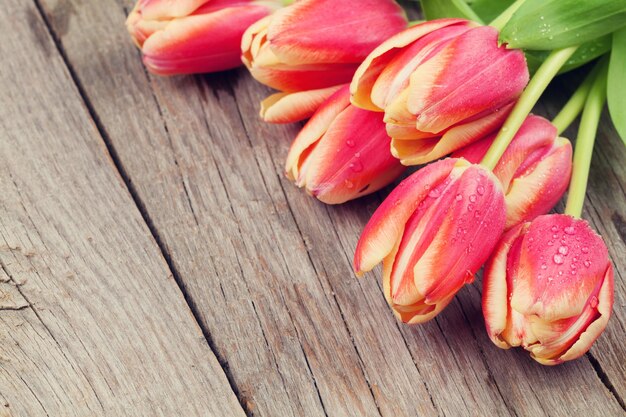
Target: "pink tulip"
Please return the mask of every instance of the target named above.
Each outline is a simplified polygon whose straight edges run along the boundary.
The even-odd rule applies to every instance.
[[[580,357],[587,351],[606,327],[613,306],[613,268],[610,262],[607,249],[601,237],[592,230],[586,221],[566,215],[555,214],[541,216],[532,221],[520,224],[505,234],[486,265],[483,286],[483,310],[488,333],[493,342],[501,348],[523,346],[537,362],[547,365],[554,365]]]
[[[373,111],[384,112],[388,132],[392,139],[392,152],[406,165],[422,164],[438,159],[499,129],[529,80],[529,75],[523,52],[498,44],[498,33],[494,28],[459,19],[439,19],[416,25],[394,36],[375,49],[357,70],[351,85],[353,105]]]
[[[403,11],[394,0],[300,0],[251,26],[245,34],[242,43],[242,59],[255,79],[282,92],[269,98],[262,103],[261,116],[268,122],[292,122],[310,117],[319,105],[343,84],[349,83],[356,69],[366,56],[381,42],[405,28],[408,24]],[[306,104],[296,106],[291,105],[301,101]]]
[[[240,46],[243,33],[251,24],[268,15],[280,6],[281,2],[276,0],[139,0],[128,17],[126,25],[135,43],[142,50],[144,63],[151,72],[161,75],[200,73],[220,71],[241,66]]]
[[[475,272],[479,269],[497,243],[505,225],[505,207],[503,191],[499,182],[493,174],[482,166],[471,164],[463,159],[448,158],[429,165],[404,180],[385,200],[367,224],[358,243],[354,259],[354,269],[358,275],[370,270],[378,263],[383,262],[383,283],[385,295],[394,312],[403,322],[414,323],[425,322],[441,312],[464,285],[473,281]]]
[[[381,114],[360,109],[351,105],[349,88],[347,84],[325,101],[301,131],[292,144],[287,160],[286,167],[287,176],[312,195],[326,204],[339,204],[372,193],[389,184],[406,169],[389,152],[390,138],[387,136]]]
[[[548,213],[561,198],[567,189],[570,180],[572,168],[572,145],[567,139],[558,137],[556,128],[547,119],[532,115],[527,118],[495,168],[494,173],[501,182],[504,190],[507,209],[506,230],[522,222],[529,221],[540,215]],[[495,133],[455,152],[453,157],[464,158],[473,163],[479,163],[495,139]]]

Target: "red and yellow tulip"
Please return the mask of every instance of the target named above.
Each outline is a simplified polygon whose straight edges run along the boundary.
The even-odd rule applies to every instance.
[[[609,259],[607,249],[601,237],[594,232],[586,221],[566,215],[555,214],[540,216],[531,222],[519,224],[504,235],[486,266],[483,285],[483,312],[488,333],[493,342],[499,347],[506,348],[521,346],[528,351],[535,360],[546,365],[553,365],[577,358],[586,353],[605,328],[611,313],[614,298],[613,287],[613,268]]]
[[[548,120],[538,116],[530,115],[525,121],[493,171],[501,182],[504,190],[507,209],[506,230],[522,222],[529,221],[540,215],[548,213],[561,198],[567,189],[572,171],[572,147],[568,139],[558,137],[557,130]],[[473,163],[479,163],[495,139],[495,133],[453,153],[453,157],[464,158]]]
[[[381,114],[360,109],[350,104],[350,94],[347,84],[325,101],[300,132],[292,144],[286,163],[287,176],[319,200],[328,204],[339,204],[372,193],[389,184],[406,169],[390,154],[389,147],[390,139],[387,135]]]
[[[349,83],[359,65],[372,50],[387,38],[406,28],[407,22],[404,12],[394,0],[301,0],[253,24],[245,33],[242,43],[242,59],[254,78],[266,85],[281,91],[262,102],[261,116],[268,122],[292,122],[310,117],[317,107],[343,84]]]
[[[505,225],[505,205],[503,192],[500,183],[492,173],[481,166],[472,164],[463,159],[448,158],[429,165],[407,178],[386,198],[365,227],[357,246],[354,259],[354,269],[359,275],[374,268],[378,263],[383,262],[383,280],[385,296],[395,314],[405,323],[422,323],[434,317],[445,308],[455,295],[465,284],[473,281],[475,272],[481,267],[498,241]]]
[[[164,75],[216,72],[241,66],[240,47],[243,33],[251,25],[280,7],[281,1],[274,0],[139,0],[128,17],[126,24],[129,32],[135,43],[142,51],[144,64],[152,73]]]
[[[357,70],[351,85],[352,101],[356,106],[373,111],[384,112],[388,133],[392,138],[392,152],[406,165],[422,164],[438,159],[495,131],[503,124],[515,101],[528,83],[529,75],[523,51],[510,49],[498,44],[498,32],[492,27],[478,25],[464,19],[439,19],[416,25],[392,37],[374,50]]]

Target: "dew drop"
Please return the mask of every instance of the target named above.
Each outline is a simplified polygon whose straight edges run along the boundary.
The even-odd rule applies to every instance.
[[[461,194],[457,194],[456,197],[456,201],[461,201],[463,198]]]
[[[468,210],[469,211],[473,211],[474,208],[472,204],[470,204],[467,206]]]
[[[558,250],[559,253],[563,255],[567,255],[569,250],[567,246],[560,246]]]
[[[476,218],[479,218],[481,214],[479,210],[478,210],[474,213],[474,217]]]
[[[440,191],[436,189],[432,189],[428,194],[428,196],[432,198],[436,198],[440,196]]]
[[[558,231],[558,227],[555,225],[551,227],[551,229],[553,232],[557,232]]]
[[[344,183],[345,187],[349,189],[352,189],[354,186],[353,182],[349,180],[345,180]]]
[[[554,243],[554,242],[550,240],[550,241],[547,242],[548,246],[552,246]]]
[[[349,168],[353,171],[356,172],[360,172],[363,170],[363,166],[361,162],[357,160],[349,164]]]
[[[584,266],[588,268],[591,266],[591,262],[589,260],[585,260],[584,262]]]
[[[583,253],[587,253],[589,252],[589,248],[587,247],[582,247],[581,250]]]
[[[556,254],[553,256],[553,260],[555,264],[559,265],[563,263],[563,259],[562,255],[558,254]]]
[[[469,196],[469,201],[473,203],[475,203],[477,199],[476,195],[473,194]]]
[[[564,229],[564,232],[569,235],[574,235],[575,233],[575,228],[573,226],[569,226]]]
[[[558,238],[558,234],[554,234],[551,236],[555,239]]]
[[[547,268],[547,266],[545,263],[541,265],[541,269],[544,270],[548,269]]]
[[[354,147],[355,145],[355,141],[351,139],[350,139],[346,141],[346,145],[349,147]]]
[[[485,191],[484,187],[482,186],[478,186],[476,190],[479,195],[483,195]]]
[[[596,308],[598,304],[598,300],[596,296],[592,296],[590,300],[590,304],[591,308]]]

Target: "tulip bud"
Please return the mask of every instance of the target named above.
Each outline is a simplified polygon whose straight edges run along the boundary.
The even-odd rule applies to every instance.
[[[237,67],[241,65],[240,48],[243,33],[252,24],[280,7],[280,0],[139,0],[126,21],[127,28],[136,45],[142,50],[144,64],[153,73],[163,75],[215,72]]]
[[[507,220],[505,228],[509,229],[519,223],[531,220],[540,215],[548,213],[561,198],[567,189],[570,180],[572,168],[572,145],[567,139],[558,137],[557,130],[548,120],[538,116],[530,115],[525,121],[493,171],[501,182],[504,190],[507,210]],[[479,163],[484,157],[495,138],[493,134],[455,152],[453,157],[464,158],[473,163]]]
[[[479,269],[497,243],[505,225],[505,203],[500,183],[492,173],[480,165],[473,165],[463,159],[448,158],[428,165],[406,179],[387,197],[367,224],[358,243],[354,259],[354,270],[360,275],[382,261],[384,294],[395,314],[405,323],[422,323],[434,317],[451,301],[453,297],[465,284],[473,281],[475,272]]]
[[[261,116],[268,122],[292,122],[310,117],[317,107],[341,85],[350,82],[355,71],[364,58],[382,41],[406,28],[408,22],[402,9],[394,0],[300,0],[251,26],[246,32],[242,41],[242,59],[255,79],[264,84],[283,92],[264,101]],[[307,104],[293,107],[283,102],[290,94],[298,94],[297,98],[288,102],[304,100]],[[278,102],[282,104],[279,109],[272,109]]]
[[[422,164],[438,159],[499,129],[528,82],[529,76],[523,52],[506,48],[498,43],[498,33],[496,29],[461,19],[439,19],[416,25],[396,35],[383,43],[369,55],[356,72],[351,85],[353,105],[369,110],[384,112],[388,132],[392,139],[392,152],[406,165]]]
[[[387,136],[381,114],[360,109],[351,105],[349,88],[347,84],[325,101],[300,132],[292,144],[287,160],[286,167],[287,176],[300,187],[305,187],[308,193],[328,204],[339,204],[372,193],[389,184],[406,169],[389,152],[390,138]]]
[[[535,360],[545,365],[554,365],[580,357],[587,351],[606,327],[613,306],[613,270],[604,241],[590,227],[587,222],[567,215],[556,214],[540,216],[531,222],[519,224],[505,234],[485,267],[483,286],[483,311],[488,334],[496,345],[502,348],[521,346],[528,351]]]

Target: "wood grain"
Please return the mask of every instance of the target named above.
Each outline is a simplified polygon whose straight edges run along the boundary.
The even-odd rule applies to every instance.
[[[376,415],[384,416],[445,415],[622,416],[624,349],[618,342],[623,332],[624,303],[617,302],[612,326],[589,357],[552,369],[535,364],[521,351],[499,351],[486,337],[480,311],[480,281],[462,291],[456,301],[439,318],[423,327],[400,326],[389,313],[374,273],[359,281],[353,277],[349,263],[360,231],[380,200],[378,195],[339,207],[326,207],[298,191],[283,177],[283,161],[298,126],[270,126],[258,121],[256,103],[270,91],[252,81],[243,70],[218,75],[164,79],[148,76],[141,66],[138,54],[120,28],[131,1],[76,2],[45,0],[41,4],[127,181],[180,281],[186,295],[232,379],[249,414],[262,416],[287,415]],[[612,243],[619,232],[606,230],[613,257],[623,257],[623,247]],[[624,192],[613,194],[610,208],[624,214]],[[625,179],[604,170],[612,189]]]
[[[175,416],[245,416],[243,411],[215,357],[197,325],[158,248],[112,162],[34,3],[6,0],[0,9],[1,31],[0,104],[0,276],[0,414],[16,416]]]

